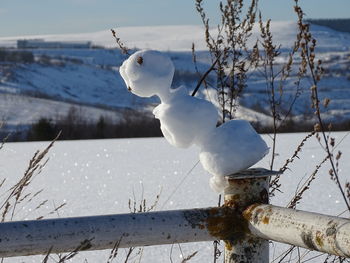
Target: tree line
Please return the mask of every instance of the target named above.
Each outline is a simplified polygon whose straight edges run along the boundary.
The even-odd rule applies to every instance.
[[[132,111],[127,111],[124,115],[123,120],[116,122],[106,117],[102,116],[95,122],[89,121],[73,106],[68,112],[66,116],[58,120],[54,120],[47,118],[41,118],[35,123],[30,126],[26,133],[22,138],[29,141],[40,141],[51,140],[57,136],[57,134],[61,132],[59,139],[64,140],[91,139],[118,138],[156,137],[162,136],[160,129],[160,125],[158,120],[151,117],[144,113]]]

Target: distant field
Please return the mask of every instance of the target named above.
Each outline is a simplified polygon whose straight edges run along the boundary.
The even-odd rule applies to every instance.
[[[309,19],[308,22],[310,22],[312,24],[328,27],[337,31],[350,33],[350,19]]]

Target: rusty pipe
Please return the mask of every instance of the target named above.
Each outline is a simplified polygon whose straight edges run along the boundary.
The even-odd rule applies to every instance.
[[[254,204],[247,208],[243,213],[244,218],[248,221],[248,227],[252,235],[262,238],[306,248],[310,250],[314,250],[348,258],[350,257],[350,219],[319,214],[269,205],[261,204],[262,205]]]
[[[244,210],[249,206],[255,203],[268,203],[268,197],[269,179],[271,175],[275,174],[275,172],[261,168],[253,168],[242,172],[231,175],[226,177],[228,184],[224,191],[225,201],[225,205],[239,211],[241,215]],[[269,241],[250,234],[248,229],[240,235],[235,234],[225,241],[225,263],[237,263],[241,262],[252,263],[265,263],[269,262]]]
[[[82,250],[97,250],[141,246],[206,241],[213,241],[217,239],[226,239],[230,236],[242,231],[244,221],[241,215],[227,207],[180,210],[155,212],[96,216],[40,220],[9,222],[0,223],[0,257],[7,257],[66,252]]]

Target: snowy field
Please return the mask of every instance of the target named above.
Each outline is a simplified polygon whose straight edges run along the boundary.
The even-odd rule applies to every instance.
[[[60,102],[47,99],[22,96],[18,96],[11,94],[0,94],[0,109],[2,120],[6,121],[6,126],[15,127],[18,125],[18,119],[20,119],[22,125],[30,125],[38,121],[42,117],[49,119],[54,115],[54,119],[63,119],[73,107],[77,110],[79,115],[84,117],[87,121],[96,123],[101,116],[116,123],[123,119],[123,114],[115,110],[105,110],[83,105],[79,105],[66,102]]]
[[[213,206],[217,205],[218,196],[210,188],[208,182],[210,175],[205,172],[198,162],[198,149],[194,148],[183,150],[172,147],[162,138],[146,139],[99,140],[77,141],[61,141],[56,143],[49,153],[50,159],[43,172],[36,177],[28,189],[32,192],[45,189],[32,203],[24,204],[15,216],[15,220],[32,219],[42,215],[46,217],[62,217],[94,215],[129,212],[128,200],[134,196],[139,200],[144,197],[151,206],[157,194],[161,191],[160,199],[156,210],[166,210]],[[300,209],[338,216],[346,209],[335,183],[328,176],[329,166],[327,162],[323,167],[297,207]],[[295,161],[281,179],[283,193],[278,193],[270,202],[276,205],[285,206],[294,194],[300,182],[305,180],[313,171],[315,167],[326,156],[315,137],[311,138],[304,147],[299,160]],[[7,178],[5,185],[1,187],[2,195],[22,175],[30,159],[36,150],[44,148],[49,142],[28,142],[26,143],[6,143],[0,153],[0,179]],[[141,262],[181,262],[181,253],[178,245],[150,247],[144,249]],[[296,147],[306,134],[279,134],[277,145],[276,169],[280,168],[284,161],[292,155]],[[331,134],[336,138],[336,144],[342,140],[336,149],[343,152],[339,165],[343,183],[350,180],[348,173],[350,169],[350,138],[349,133],[340,132]],[[189,262],[212,262],[213,249],[211,242],[181,244],[182,253],[187,256],[198,250],[198,254]],[[97,252],[84,252],[75,257],[71,262],[106,262],[110,251],[99,251]],[[40,262],[43,256],[7,259],[3,262]],[[271,248],[271,260],[280,254],[285,247],[274,244]],[[64,201],[68,203],[57,214],[45,216]],[[270,155],[255,166],[269,168]],[[38,210],[33,209],[46,198],[50,201],[45,206]],[[117,263],[125,257],[124,249],[118,254]],[[323,262],[319,257],[307,262]],[[266,142],[271,145],[270,137],[264,135]],[[290,262],[297,262],[295,253]],[[312,256],[310,252],[301,262]]]
[[[189,51],[193,42],[198,50],[208,50],[204,38],[204,33],[203,26],[187,25],[175,25],[173,26],[156,26],[122,27],[116,28],[117,34],[128,47],[132,48],[136,47],[140,49],[153,49],[165,51]],[[111,48],[116,46],[110,30],[106,30],[91,33],[44,35],[16,36],[10,37],[0,37],[0,46],[5,47],[15,47],[17,39],[44,39],[47,41],[91,41],[95,45]],[[318,25],[312,25],[312,31],[318,40],[323,39],[318,43],[319,48],[324,50],[335,49],[339,51],[349,50],[350,35],[341,33]],[[271,25],[272,34],[276,35],[273,39],[284,47],[288,47],[292,45],[297,31],[296,21],[273,21]],[[257,23],[253,29],[253,36],[250,44],[255,45],[255,39],[260,35],[259,27]],[[216,27],[214,24],[210,31],[215,35]]]

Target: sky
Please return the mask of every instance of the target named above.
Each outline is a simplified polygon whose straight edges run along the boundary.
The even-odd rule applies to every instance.
[[[58,0],[0,0],[0,37],[45,34],[87,33],[119,27],[132,26],[173,25],[196,25],[201,23],[200,18],[195,9],[194,0]],[[298,0],[308,18],[349,18],[350,0]],[[277,21],[286,20],[295,20],[295,15],[292,7],[295,0],[260,0],[260,8],[264,18],[270,18]],[[219,0],[204,0],[204,6],[214,26],[218,21],[218,6]],[[243,0],[248,3],[251,1]]]

